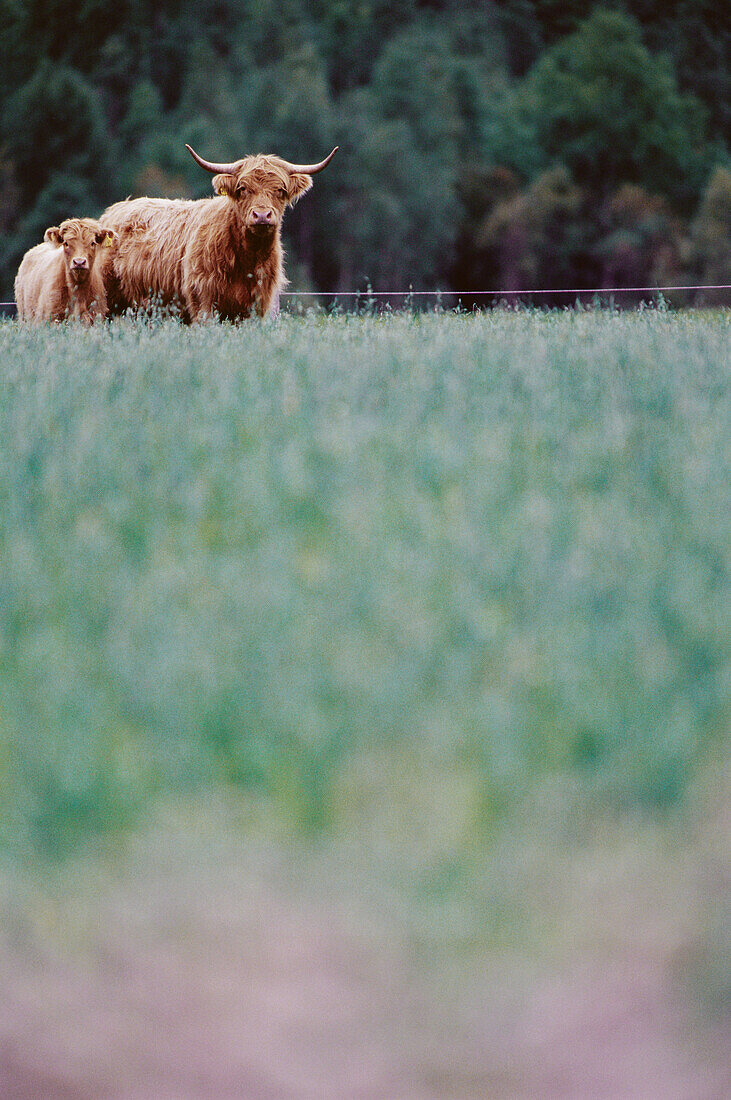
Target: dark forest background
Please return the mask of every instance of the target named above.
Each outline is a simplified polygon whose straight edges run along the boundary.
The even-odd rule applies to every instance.
[[[594,6],[578,0],[503,0],[495,3],[460,0],[140,0],[0,0],[0,296],[8,298],[21,253],[62,217],[98,214],[109,202],[134,194],[198,197],[210,193],[210,178],[187,156],[185,141],[211,159],[231,159],[256,151],[276,152],[292,160],[317,160],[339,143],[338,157],[284,224],[289,276],[299,289],[384,289],[603,286],[633,283],[728,282],[731,253],[731,175],[726,138],[729,132],[729,27],[725,4],[708,0],[628,0]]]

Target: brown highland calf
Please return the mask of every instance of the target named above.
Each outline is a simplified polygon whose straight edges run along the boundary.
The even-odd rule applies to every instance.
[[[75,318],[87,324],[107,315],[107,300],[102,272],[109,256],[101,257],[102,245],[115,243],[118,235],[112,230],[103,228],[97,220],[73,218],[46,230],[43,243],[31,248],[23,257],[15,281],[15,294],[19,319],[31,321],[60,321]]]
[[[197,200],[175,200],[145,197],[116,203],[103,212],[101,223],[119,234],[120,240],[112,262],[112,277],[108,289],[112,308],[117,311],[154,302],[179,304],[187,321],[201,321],[215,313],[221,318],[235,320],[255,314],[262,316],[277,305],[279,292],[286,283],[280,234],[284,208],[294,204],[312,185],[312,175],[324,169],[335,154],[336,148],[320,163],[300,166],[271,155],[255,155],[230,163],[210,163],[186,146],[198,164],[213,174],[214,197]]]

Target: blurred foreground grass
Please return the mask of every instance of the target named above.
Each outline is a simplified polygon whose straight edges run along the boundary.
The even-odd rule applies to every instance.
[[[323,830],[342,837],[377,826],[380,836],[426,836],[437,850],[460,857],[514,804],[560,779],[594,805],[634,809],[675,804],[691,778],[721,753],[728,675],[729,426],[728,409],[729,315],[575,313],[283,318],[276,324],[183,328],[172,322],[27,330],[7,321],[0,330],[0,847],[61,852],[84,836],[133,822],[153,799],[244,787],[285,830]]]

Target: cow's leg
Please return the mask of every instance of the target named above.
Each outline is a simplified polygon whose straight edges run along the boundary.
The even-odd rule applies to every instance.
[[[212,318],[215,308],[215,302],[212,294],[201,281],[190,280],[184,291],[184,304],[190,323],[201,323]]]

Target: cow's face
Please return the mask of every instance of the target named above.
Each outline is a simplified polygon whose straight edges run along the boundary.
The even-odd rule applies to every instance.
[[[285,208],[293,203],[312,187],[312,177],[306,174],[288,171],[276,157],[258,156],[247,158],[239,164],[234,172],[215,175],[211,183],[217,194],[226,196],[236,203],[237,210],[248,233],[259,236],[273,235],[281,225]]]
[[[104,244],[111,244],[118,237],[114,231],[103,229],[98,222],[92,219],[68,219],[59,226],[47,229],[43,239],[63,249],[65,266],[73,282],[79,284],[84,283],[89,277],[100,247]]]

